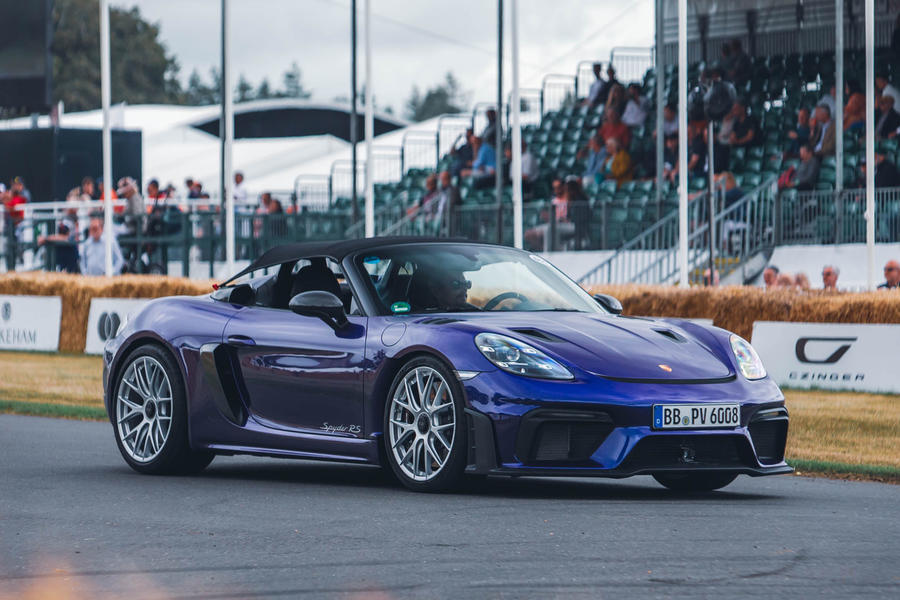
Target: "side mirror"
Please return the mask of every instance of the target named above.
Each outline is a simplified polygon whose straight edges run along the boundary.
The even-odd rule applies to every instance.
[[[604,294],[596,294],[592,297],[605,309],[612,314],[618,315],[622,313],[623,307],[620,301],[616,298],[610,295]]]
[[[296,295],[289,301],[289,308],[299,315],[319,318],[336,331],[345,327],[348,323],[343,303],[336,295],[326,291],[307,291]]]

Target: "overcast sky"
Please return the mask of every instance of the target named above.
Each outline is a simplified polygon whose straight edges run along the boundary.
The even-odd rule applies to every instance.
[[[472,102],[495,99],[496,61],[496,2],[489,0],[372,0],[373,50],[373,82],[378,105],[390,105],[399,115],[414,83],[422,90],[439,82],[449,69],[460,79]],[[350,65],[350,0],[231,0],[234,71],[244,74],[255,86],[265,75],[275,87],[281,87],[281,75],[295,60],[301,68],[304,85],[313,92],[313,98],[324,101],[349,94]],[[651,0],[519,0],[522,87],[537,87],[544,72],[574,73],[577,60],[608,57],[611,47],[652,45],[653,10]],[[138,6],[144,18],[160,24],[162,41],[179,60],[183,82],[195,67],[207,78],[210,67],[219,64],[219,0],[111,0],[113,5],[123,7]],[[358,0],[359,78],[362,86],[362,0]],[[506,56],[510,52],[507,37]]]

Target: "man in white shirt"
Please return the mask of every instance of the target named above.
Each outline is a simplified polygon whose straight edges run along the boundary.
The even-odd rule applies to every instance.
[[[827,106],[830,115],[833,116],[836,114],[836,99],[835,91],[836,93],[836,88],[833,84],[830,89],[830,93],[824,95],[817,101],[817,106],[823,105]]]
[[[650,108],[650,104],[649,100],[641,95],[641,89],[639,85],[631,83],[628,87],[628,94],[629,98],[622,116],[622,121],[630,127],[639,127],[643,125],[647,117]]]
[[[246,204],[247,200],[247,192],[243,184],[244,180],[244,176],[242,172],[238,171],[234,175],[234,180],[233,195],[236,205]]]
[[[106,242],[103,232],[104,223],[102,217],[92,217],[90,222],[88,239],[81,243],[80,249],[80,267],[82,275],[106,275]],[[118,241],[113,237],[112,242],[112,258],[113,274],[120,274],[123,267],[124,261]]]

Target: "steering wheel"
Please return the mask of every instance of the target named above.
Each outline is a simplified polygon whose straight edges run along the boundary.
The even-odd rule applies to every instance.
[[[483,311],[490,311],[503,301],[514,298],[519,300],[521,302],[529,302],[527,297],[517,292],[510,291],[499,294],[489,300],[482,308]]]

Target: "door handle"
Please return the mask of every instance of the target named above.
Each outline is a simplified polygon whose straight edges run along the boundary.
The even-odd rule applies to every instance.
[[[227,337],[227,343],[229,344],[241,346],[255,346],[255,341],[251,338],[247,336],[239,335],[231,335]]]

